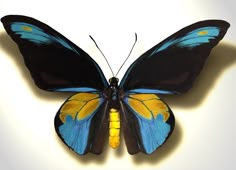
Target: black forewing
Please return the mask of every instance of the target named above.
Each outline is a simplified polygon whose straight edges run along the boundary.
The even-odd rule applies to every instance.
[[[9,16],[4,16],[1,20],[7,32],[11,37],[17,44],[24,58],[25,64],[29,70],[33,79],[38,87],[44,90],[55,90],[59,89],[61,90],[70,88],[81,87],[88,87],[97,89],[101,90],[108,85],[104,75],[101,70],[97,63],[85,52],[59,33],[47,25],[30,17],[22,16],[11,15]]]
[[[194,81],[200,72],[203,66],[213,47],[217,45],[219,41],[223,38],[229,26],[227,22],[220,20],[208,20],[196,23],[182,29],[169,37],[140,56],[129,68],[125,74],[120,84],[120,88],[123,88],[124,90],[141,89],[157,89],[163,92],[172,93],[181,93],[185,92],[192,87]]]

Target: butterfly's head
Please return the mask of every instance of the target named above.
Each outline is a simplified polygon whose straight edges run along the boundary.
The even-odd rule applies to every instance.
[[[118,86],[119,79],[115,77],[113,77],[109,79],[109,82],[111,86]]]

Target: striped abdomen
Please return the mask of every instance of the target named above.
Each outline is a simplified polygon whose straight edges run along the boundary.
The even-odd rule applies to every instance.
[[[111,108],[110,110],[109,117],[110,115],[109,120],[109,145],[114,149],[118,147],[120,143],[120,118],[119,111],[113,108]]]

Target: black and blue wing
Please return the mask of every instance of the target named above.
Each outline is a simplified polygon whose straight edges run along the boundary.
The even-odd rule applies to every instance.
[[[125,94],[121,101],[122,125],[127,149],[130,154],[135,154],[141,151],[146,154],[150,154],[163,144],[171,134],[174,128],[175,122],[174,116],[171,110],[166,103],[161,100],[156,94],[146,94],[135,93],[131,94]]]
[[[131,155],[141,151],[144,153],[149,154],[153,152],[165,142],[172,132],[174,128],[175,121],[173,113],[166,103],[159,98],[156,94],[162,94],[183,93],[190,89],[194,81],[199,74],[203,66],[213,47],[217,45],[219,41],[223,38],[229,26],[228,22],[217,20],[208,20],[199,22],[182,29],[146,52],[137,59],[128,69],[120,83],[119,88],[121,88],[123,92],[121,97],[122,119],[124,135],[128,151]]]
[[[103,96],[101,92],[81,92],[72,96],[62,105],[57,114],[55,118],[55,128],[58,135],[66,145],[78,154],[83,155],[89,152],[96,154],[100,154],[103,150],[104,145],[106,138],[108,130],[108,119],[107,115],[108,106],[108,102]]]
[[[151,93],[157,93],[161,94],[172,93],[183,93],[192,87],[193,82],[199,74],[203,66],[213,47],[217,45],[224,36],[230,24],[221,20],[208,20],[204,21],[198,22],[182,29],[169,37],[146,52],[137,59],[129,68],[121,81],[119,86],[126,91],[131,90],[138,93],[147,93],[147,89]]]
[[[83,155],[89,152],[97,154],[102,153],[108,126],[106,114],[107,106],[107,99],[103,96],[102,92],[108,85],[104,75],[98,65],[89,55],[66,38],[45,24],[32,18],[21,16],[4,16],[1,20],[7,32],[17,44],[23,56],[26,65],[30,72],[32,77],[39,88],[50,91],[66,91],[79,92],[71,97],[62,105],[55,118],[55,128],[59,136],[67,146],[79,154]]]
[[[105,77],[97,63],[85,52],[62,35],[47,25],[39,21],[29,17],[14,15],[10,15],[2,18],[1,20],[6,31],[17,44],[24,58],[25,64],[29,70],[33,79],[38,87],[44,90],[55,91],[93,91],[96,89],[102,90],[109,85],[108,84]]]

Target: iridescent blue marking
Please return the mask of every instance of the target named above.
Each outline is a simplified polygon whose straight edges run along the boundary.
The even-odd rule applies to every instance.
[[[159,52],[160,51],[162,51],[166,49],[173,44],[174,44],[179,40],[177,39],[175,40],[171,40],[164,43],[161,47],[157,49],[152,52],[151,56]]]
[[[86,150],[88,142],[88,139],[91,121],[92,116],[91,116],[87,119],[82,121],[74,120],[73,119],[71,116],[67,116],[66,119],[65,123],[59,127],[59,129],[60,133],[66,144],[72,148],[73,148],[74,151],[80,154],[84,154]]]
[[[127,93],[145,93],[160,94],[175,94],[175,92],[168,91],[164,90],[152,89],[139,88],[139,89],[128,90]]]
[[[220,30],[216,27],[203,27],[205,28],[200,28],[196,30],[191,32],[185,36],[186,37],[182,38],[180,42],[178,42],[179,46],[184,47],[188,47],[188,46],[192,47],[200,45],[206,43],[210,42],[211,39],[215,39],[219,34]],[[202,35],[198,33],[202,32],[203,31],[207,31],[207,33]]]
[[[169,124],[165,123],[162,115],[162,120],[159,116],[155,119],[149,120],[144,119],[140,117],[137,117],[138,119],[140,129],[142,140],[143,145],[145,150],[147,154],[151,154],[154,151],[161,145],[163,144],[167,137],[171,129]]]
[[[98,90],[93,88],[85,87],[72,87],[70,88],[63,88],[51,89],[52,91],[63,92],[97,92]]]
[[[67,41],[59,37],[45,33],[43,30],[38,27],[31,24],[26,23],[22,22],[13,22],[11,25],[11,30],[17,34],[21,35],[22,40],[23,39],[27,39],[29,41],[33,42],[37,44],[47,44],[54,43],[56,42],[69,49],[79,54],[75,49],[66,42]],[[33,30],[24,30],[24,27],[28,27],[32,29]]]
[[[154,50],[150,56],[157,54],[159,52],[164,50],[173,45],[175,45],[181,47],[187,47],[192,48],[200,45],[206,43],[210,42],[211,39],[215,39],[219,34],[220,33],[220,29],[217,27],[203,27],[192,31],[184,36],[177,39],[173,39],[166,42],[160,47],[158,49]],[[208,33],[204,34],[198,34],[202,31],[206,31]]]
[[[181,39],[181,40],[185,40],[199,37],[214,37],[218,36],[220,31],[219,28],[215,27],[202,27],[204,28],[200,28],[193,31],[189,33],[185,36],[182,38]],[[207,31],[207,33],[202,35],[198,33],[203,31]]]

